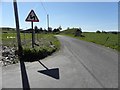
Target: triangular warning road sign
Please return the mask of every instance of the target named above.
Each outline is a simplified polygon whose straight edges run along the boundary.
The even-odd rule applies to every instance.
[[[39,20],[34,11],[32,9],[31,11],[27,17],[25,21],[32,22],[39,22]]]

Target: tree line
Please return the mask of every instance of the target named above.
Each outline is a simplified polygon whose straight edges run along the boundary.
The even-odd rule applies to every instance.
[[[120,32],[116,31],[110,31],[106,32],[108,31],[103,31],[97,30],[96,33],[103,33],[108,34],[106,33],[116,34],[120,33]]]
[[[51,32],[55,33],[59,33],[62,29],[62,27],[60,25],[58,28],[54,28],[54,30],[52,27],[48,27],[48,29],[42,28],[43,27],[38,28],[37,26],[34,27],[35,33],[51,33]],[[24,32],[28,33],[32,32],[32,29],[26,29],[28,30],[24,30],[20,31],[23,32],[24,34]]]

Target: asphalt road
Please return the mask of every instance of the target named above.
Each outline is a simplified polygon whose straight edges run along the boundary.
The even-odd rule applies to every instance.
[[[57,37],[60,41],[61,43],[61,47],[60,51],[57,52],[41,61],[47,68],[51,69],[55,68],[59,68],[59,79],[56,79],[43,74],[38,72],[40,70],[45,70],[45,69],[39,62],[35,62],[29,63],[30,62],[25,63],[27,75],[26,75],[28,79],[28,83],[30,88],[117,88],[118,86],[118,53],[115,51],[96,44],[83,41],[68,37],[67,36],[57,35]],[[16,65],[7,66],[2,68],[2,87],[5,88],[22,88],[23,86],[21,74],[20,64],[16,64]],[[53,75],[57,75],[53,72],[52,73]]]

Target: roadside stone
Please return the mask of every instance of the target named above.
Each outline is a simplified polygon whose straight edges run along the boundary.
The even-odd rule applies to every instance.
[[[16,48],[14,47],[12,47],[2,46],[2,57],[0,61],[1,61],[3,66],[8,66],[6,65],[14,64],[18,62],[18,60],[16,52]]]

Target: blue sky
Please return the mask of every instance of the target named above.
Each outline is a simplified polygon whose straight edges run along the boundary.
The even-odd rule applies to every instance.
[[[50,27],[54,28],[53,29],[58,27],[61,25],[62,28],[65,29],[68,27],[81,27],[83,31],[93,31],[100,30],[111,31],[118,30],[118,3],[116,2],[73,2],[41,2],[18,2],[19,19],[20,23],[20,28],[24,29],[29,28],[31,28],[31,23],[29,22],[25,22],[25,20],[31,9],[33,9],[38,17],[40,21],[41,22],[36,22],[35,21],[34,26],[37,25],[38,27],[47,28],[46,16],[48,12],[50,19]],[[2,2],[2,23],[0,27],[14,27],[15,29],[15,24],[13,7],[13,3],[11,2]],[[42,3],[44,5],[44,9],[42,5]],[[46,8],[46,12],[45,10]]]

